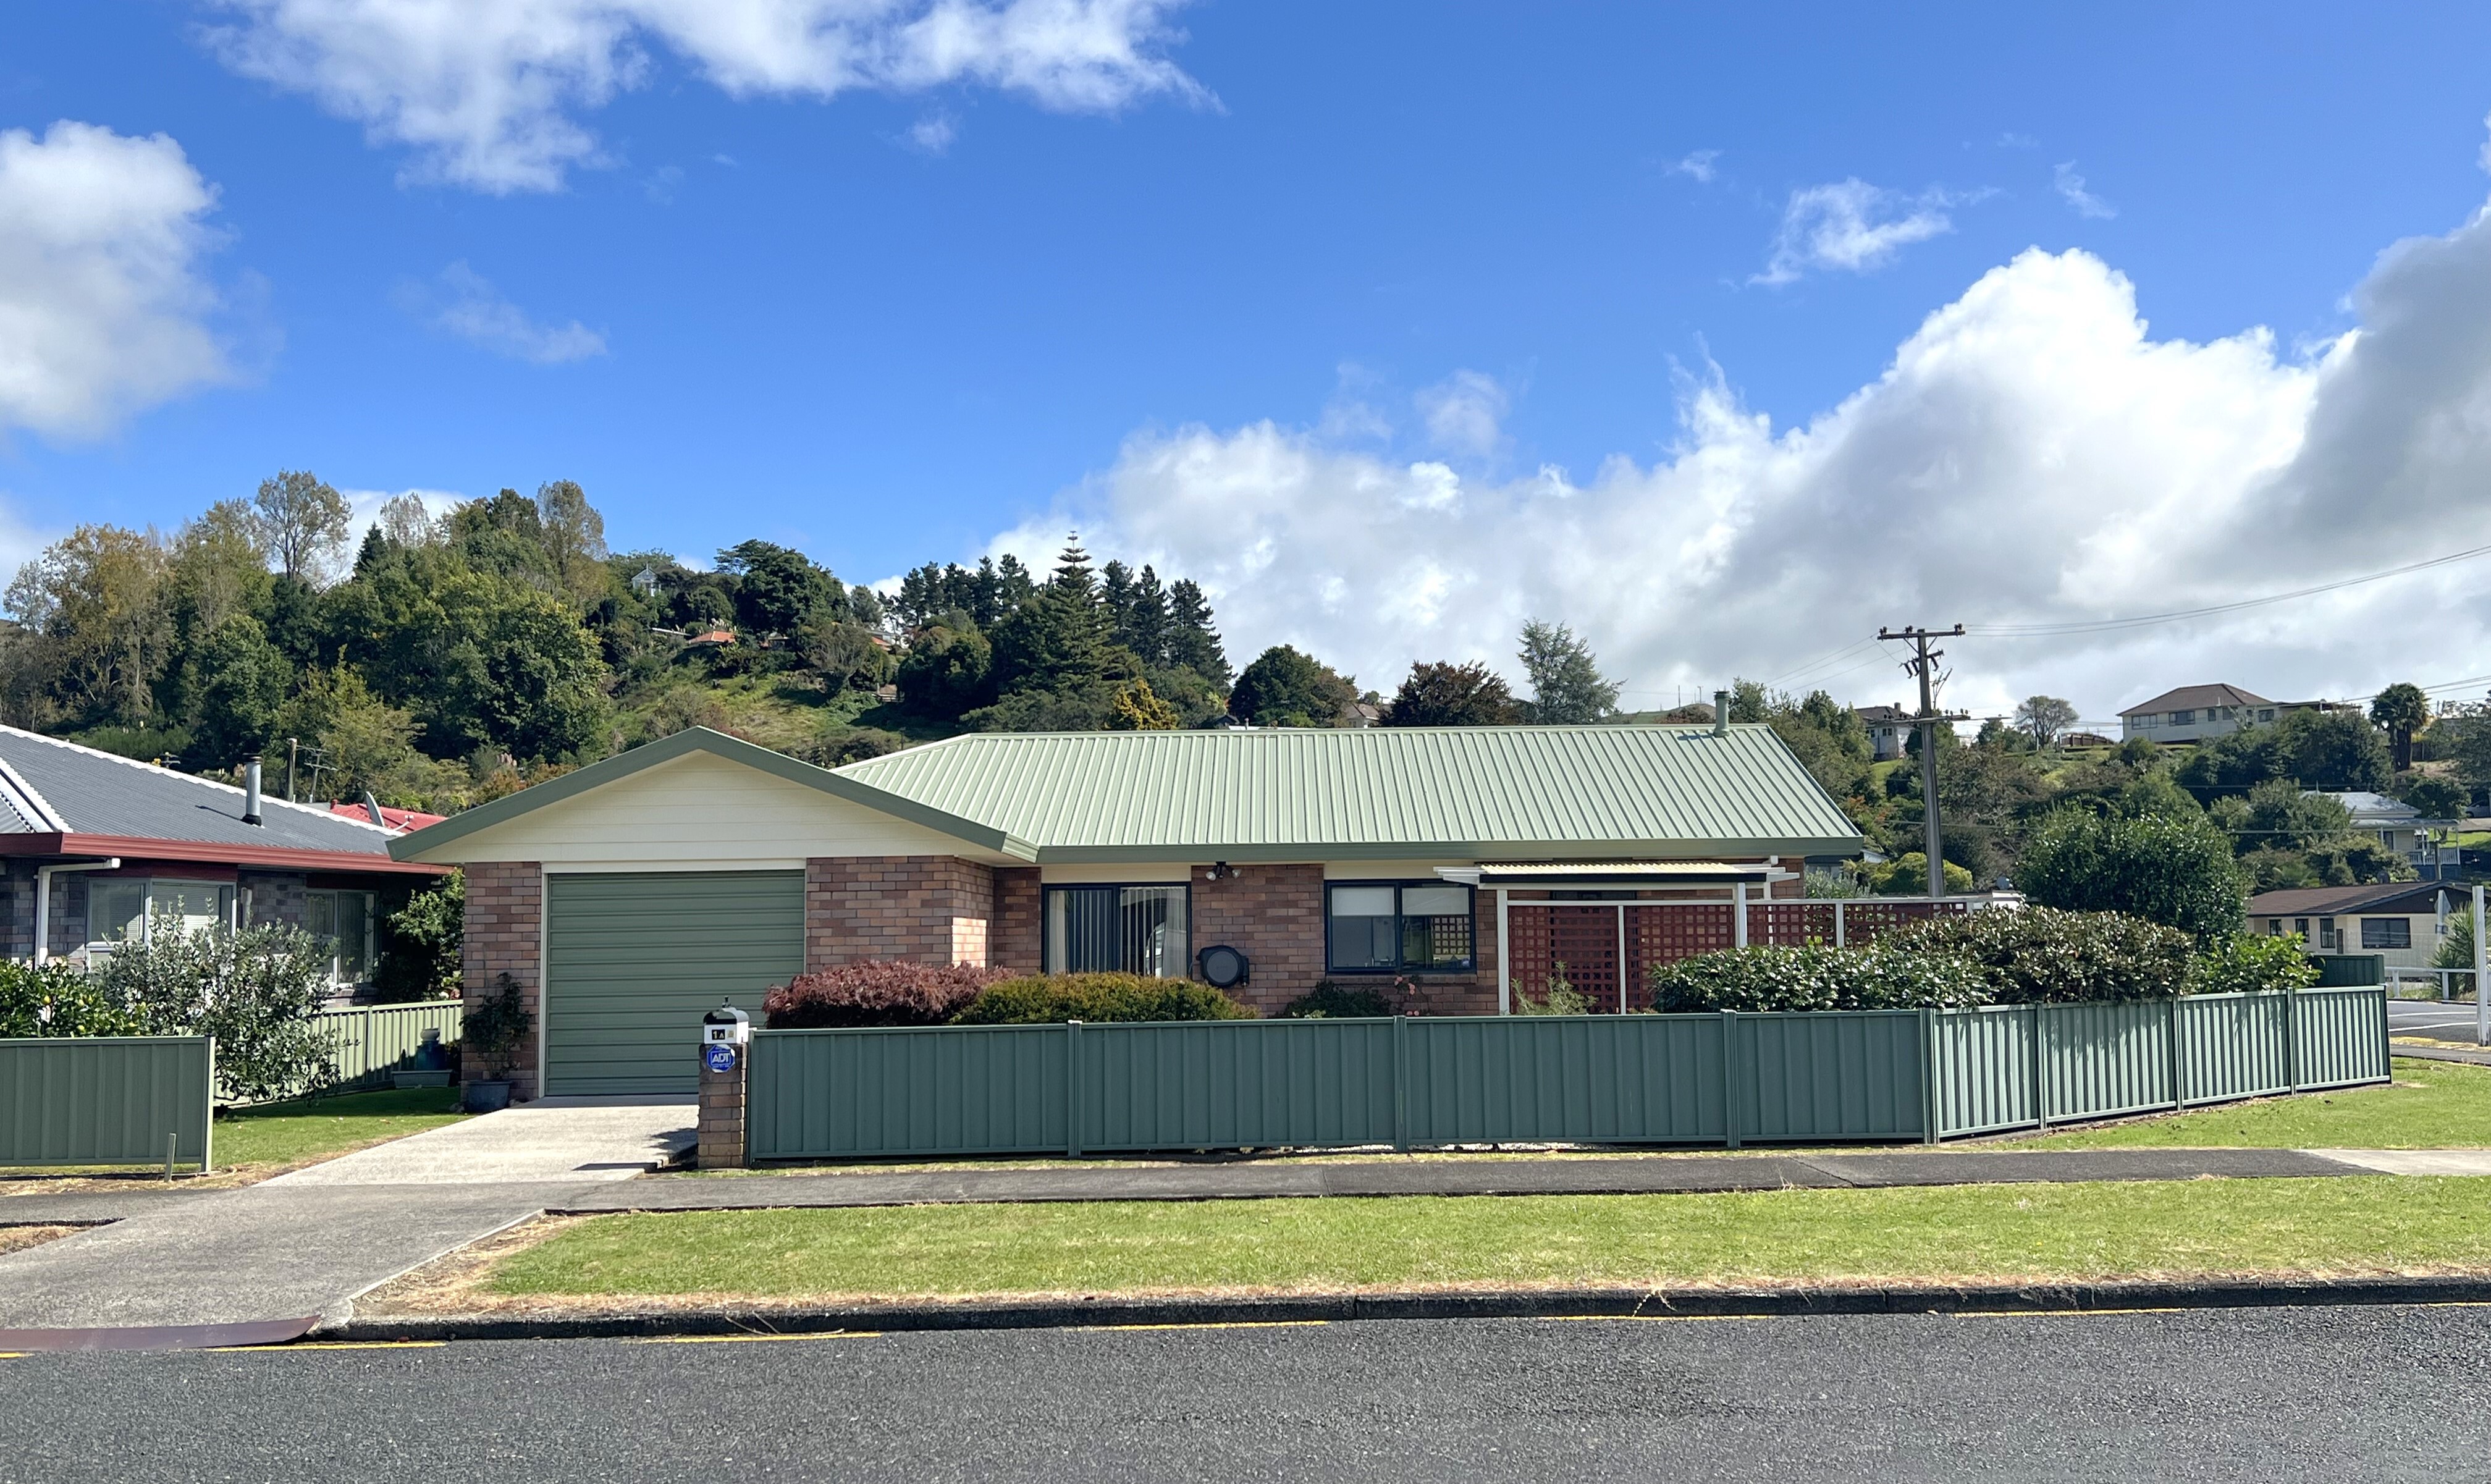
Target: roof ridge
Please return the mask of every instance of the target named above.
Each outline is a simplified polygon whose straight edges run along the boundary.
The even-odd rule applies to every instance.
[[[19,736],[62,749],[240,796],[247,795],[244,789],[197,774],[187,772],[22,728],[0,724],[0,734]],[[331,819],[391,837],[391,832],[385,828],[315,805],[301,803],[274,797],[262,789],[262,805],[274,804],[322,819]]]

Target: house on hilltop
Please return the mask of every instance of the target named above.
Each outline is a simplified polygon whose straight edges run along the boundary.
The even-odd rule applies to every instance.
[[[2120,712],[2124,740],[2143,738],[2161,743],[2196,742],[2273,721],[2285,706],[2228,684],[2180,686]]]

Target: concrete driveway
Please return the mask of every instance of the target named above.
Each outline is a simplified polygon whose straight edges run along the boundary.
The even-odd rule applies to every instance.
[[[693,1144],[696,1108],[692,1097],[677,1099],[553,1100],[527,1104],[404,1138],[271,1179],[267,1186],[413,1185],[568,1182],[623,1180],[663,1166]]]
[[[692,1142],[696,1108],[688,1099],[535,1103],[422,1133],[244,1188],[165,1200],[97,1229],[0,1257],[0,1349],[148,1348],[221,1343],[220,1327],[291,1321],[299,1333],[317,1317],[343,1319],[357,1295],[530,1215],[663,1164]]]

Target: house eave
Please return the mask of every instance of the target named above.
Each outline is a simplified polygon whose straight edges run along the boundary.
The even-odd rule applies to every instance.
[[[0,834],[0,856],[120,857],[140,859],[207,862],[257,868],[340,873],[366,873],[434,877],[446,874],[448,867],[426,863],[404,862],[386,855],[277,847],[248,846],[145,837],[69,832],[32,833]]]

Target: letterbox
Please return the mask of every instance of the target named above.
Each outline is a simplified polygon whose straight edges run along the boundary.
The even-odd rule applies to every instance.
[[[718,1008],[707,1012],[703,1017],[702,1041],[703,1045],[725,1045],[740,1046],[748,1043],[750,1031],[749,1017],[746,1012],[723,1002]]]

